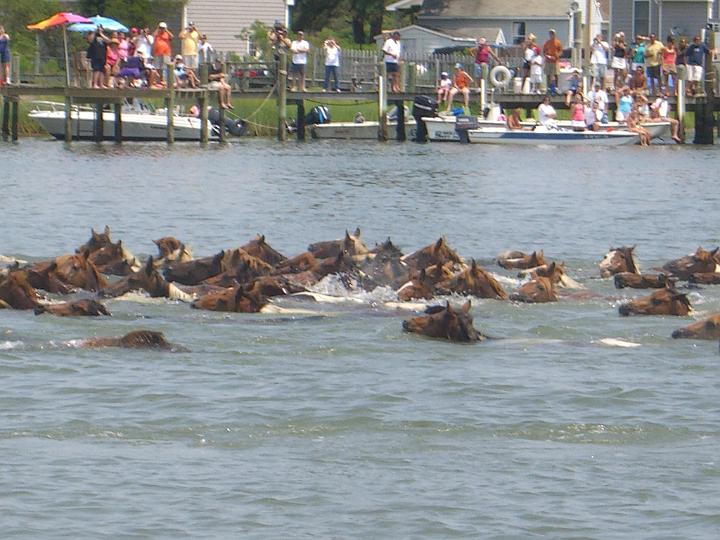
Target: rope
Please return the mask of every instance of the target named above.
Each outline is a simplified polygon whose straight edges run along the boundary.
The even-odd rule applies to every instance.
[[[244,119],[243,120],[247,122],[257,114],[264,106],[273,94],[276,88],[277,84],[274,84],[258,108],[251,114],[248,117]]]
[[[338,106],[355,107],[359,105],[372,104],[378,103],[371,99],[370,101],[357,101],[350,103],[329,103],[334,107]],[[327,105],[328,103],[321,101],[310,99],[306,99],[305,101],[318,104]]]
[[[254,126],[261,127],[265,129],[277,131],[279,127],[273,126],[271,126],[254,122],[247,120],[243,120],[248,124]]]

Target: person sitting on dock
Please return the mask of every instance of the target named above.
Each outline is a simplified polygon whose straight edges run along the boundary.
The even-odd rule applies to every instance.
[[[569,108],[574,100],[575,96],[579,94],[582,95],[582,89],[581,91],[582,82],[580,76],[580,70],[576,68],[572,70],[572,74],[568,80],[568,90],[565,96],[565,105]]]
[[[187,68],[184,62],[184,57],[181,55],[176,55],[174,64],[175,78],[175,88],[184,88],[188,87],[195,88],[199,87],[199,80],[192,69]]]
[[[506,120],[506,128],[509,130],[522,130],[521,117],[521,111],[519,108],[515,108],[511,113]]]
[[[438,83],[437,92],[437,100],[438,104],[447,102],[450,94],[450,90],[452,87],[452,81],[449,77],[447,72],[442,72]]]
[[[447,101],[447,113],[451,110],[454,97],[457,93],[462,93],[464,97],[464,101],[465,113],[469,112],[469,104],[470,86],[473,82],[473,80],[467,72],[465,72],[461,63],[457,63],[455,66],[455,71],[452,84]]]
[[[605,118],[603,111],[600,110],[599,101],[595,100],[591,105],[585,105],[585,123],[586,129],[593,131],[598,131]]]
[[[682,143],[682,139],[679,135],[679,120],[669,117],[670,107],[668,100],[669,92],[666,86],[665,90],[650,106],[650,118],[647,122],[669,122],[671,127],[671,135],[673,140],[678,143]]]
[[[224,109],[233,109],[230,99],[231,99],[231,87],[226,81],[226,77],[221,63],[217,57],[210,66],[208,77],[209,82],[207,86],[208,90],[214,91],[218,91],[218,98],[219,106]]]
[[[557,113],[553,106],[552,107],[550,96],[546,95],[543,99],[543,101],[538,107],[538,122],[544,127],[548,129],[557,129]]]
[[[638,66],[633,73],[629,82],[630,89],[636,92],[638,91],[645,92],[647,85],[647,79],[642,66]]]
[[[138,87],[138,80],[141,86],[144,77],[145,67],[141,52],[136,50],[136,55],[127,58],[126,60],[121,62],[120,69],[116,76],[116,87],[120,88],[128,86],[133,87]]]
[[[641,146],[647,146],[650,144],[651,136],[649,132],[640,125],[640,118],[637,110],[633,110],[626,119],[627,129],[632,132],[639,134],[639,141]]]

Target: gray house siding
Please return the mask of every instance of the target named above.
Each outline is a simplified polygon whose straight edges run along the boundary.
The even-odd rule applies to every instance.
[[[253,23],[258,20],[271,27],[276,19],[284,23],[286,6],[285,0],[191,0],[187,6],[187,21],[195,22],[200,32],[208,34],[208,40],[218,52],[236,52],[240,54],[247,54],[249,42],[247,37],[242,37],[243,31],[249,29]]]
[[[547,38],[549,29],[554,28],[557,32],[557,36],[563,43],[565,47],[569,46],[569,22],[567,18],[557,19],[528,20],[521,17],[507,19],[489,18],[446,19],[442,18],[421,16],[418,23],[440,31],[455,35],[463,34],[472,36],[476,35],[478,28],[501,28],[508,44],[512,44],[513,22],[525,22],[526,35],[532,33],[536,35],[540,44]]]
[[[436,49],[445,47],[458,46],[472,47],[475,43],[474,39],[470,38],[466,39],[453,39],[449,36],[445,36],[416,27],[400,29],[401,35],[401,41],[404,51],[408,53],[430,54]],[[383,35],[378,35],[375,40],[379,48],[383,46]]]
[[[717,9],[718,0],[710,2],[702,0],[694,1],[660,1],[650,0],[650,26],[649,31],[657,34],[659,38],[664,40],[674,26],[681,30],[680,34],[685,36],[696,33],[707,23],[708,5],[713,4],[713,10]],[[634,27],[634,8],[635,0],[613,0],[611,4],[611,30],[614,34],[623,30],[626,34],[627,41],[631,41]]]
[[[627,42],[632,41],[633,23],[633,0],[613,0],[611,4],[612,13],[611,14],[611,30],[613,34],[620,32],[625,32]]]
[[[664,39],[673,29],[675,34],[685,37],[691,37],[700,32],[704,28],[707,21],[707,4],[702,3],[672,2],[663,2],[662,17],[662,26],[660,35]]]

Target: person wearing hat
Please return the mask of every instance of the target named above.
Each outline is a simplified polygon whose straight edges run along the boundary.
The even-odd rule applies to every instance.
[[[390,84],[390,92],[400,92],[400,75],[399,66],[402,49],[400,41],[400,33],[395,30],[385,42],[382,48],[383,55]]]
[[[448,100],[452,86],[452,81],[449,77],[447,72],[442,72],[438,83],[437,92],[437,100],[438,104],[444,103]]]
[[[137,31],[133,34],[131,29],[131,38],[135,46],[135,55],[140,50],[146,62],[152,60],[153,37],[150,33],[148,28],[143,28],[142,30],[134,29]]]
[[[544,72],[547,79],[547,91],[553,94],[557,94],[558,80],[558,62],[563,51],[563,47],[561,42],[556,36],[556,31],[553,29],[549,29],[549,39],[543,44],[544,68]]]
[[[176,82],[175,83],[175,88],[185,88],[189,86],[196,89],[199,85],[199,80],[192,69],[189,69],[184,63],[183,55],[176,55],[174,61],[174,69]]]
[[[198,51],[200,36],[194,22],[190,22],[186,28],[186,29],[180,32],[179,37],[181,41],[182,54],[184,61],[186,67],[193,70],[198,68]]]
[[[111,87],[112,85],[113,77],[117,74],[119,65],[119,40],[114,32],[113,36],[110,40],[106,52],[105,79],[105,87]]]
[[[292,62],[290,71],[292,78],[292,85],[291,90],[296,91],[305,92],[305,70],[307,62],[307,56],[310,46],[305,39],[303,31],[298,31],[296,35],[296,39],[291,42],[290,49],[292,53]]]
[[[465,112],[469,112],[469,104],[470,86],[473,82],[473,80],[467,72],[464,71],[462,63],[457,63],[455,66],[455,71],[452,84],[447,101],[447,112],[451,111],[454,96],[458,93],[462,93],[464,97]]]
[[[171,65],[172,46],[171,45],[174,35],[168,30],[166,22],[160,22],[153,35],[154,39],[153,46],[153,56],[155,61],[155,65],[159,72],[162,79],[165,66]]]

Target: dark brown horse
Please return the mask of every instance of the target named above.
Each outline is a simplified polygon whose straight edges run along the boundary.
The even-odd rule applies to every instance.
[[[98,233],[91,227],[91,235],[90,239],[76,250],[76,252],[81,253],[87,251],[91,253],[105,246],[112,244],[110,227],[106,225],[103,233]]]
[[[470,295],[482,298],[489,298],[494,299],[507,300],[508,296],[498,281],[488,272],[479,265],[472,259],[471,266],[448,280],[438,283],[437,287],[437,291],[442,294],[453,294]]]
[[[640,274],[640,269],[634,253],[635,246],[629,247],[612,248],[598,264],[600,269],[601,277],[605,278],[610,277],[616,274],[627,272],[636,274]]]
[[[250,290],[243,285],[220,292],[207,294],[196,300],[191,304],[191,308],[214,311],[250,313],[258,313],[267,303],[267,299],[254,289]]]
[[[720,284],[720,272],[704,272],[702,273],[697,273],[691,274],[688,280],[690,283],[708,285],[716,285]]]
[[[663,273],[655,274],[637,274],[629,272],[615,274],[614,279],[614,283],[616,288],[620,289],[628,287],[637,289],[658,288],[663,288],[674,283],[675,279],[669,279],[667,275]]]
[[[164,272],[165,278],[169,281],[176,282],[187,285],[197,285],[211,277],[220,274],[223,270],[222,262],[226,254],[224,250],[213,256],[206,257],[186,262],[176,262],[167,267]]]
[[[672,334],[672,338],[678,339],[679,338],[708,340],[716,340],[720,339],[720,313],[716,313],[710,317],[674,331]]]
[[[21,270],[17,271],[10,270],[7,274],[0,276],[0,308],[24,310],[35,309],[40,305],[37,292],[29,283],[27,277],[27,273]]]
[[[358,227],[353,235],[346,231],[343,239],[319,242],[308,245],[308,251],[314,255],[317,259],[333,258],[338,256],[341,252],[352,257],[366,256],[370,251],[366,245],[360,240],[361,231]]]
[[[40,274],[53,272],[53,279],[57,279],[68,287],[78,288],[95,292],[108,285],[107,279],[102,275],[94,264],[89,259],[89,253],[86,251],[81,254],[65,255],[58,257],[52,261],[38,262],[31,266],[29,270]]]
[[[542,277],[538,277],[520,286],[518,290],[510,295],[510,300],[529,303],[541,303],[554,302],[558,300],[554,285],[549,278]]]
[[[409,271],[418,271],[423,268],[438,264],[443,265],[449,262],[459,269],[464,267],[464,261],[453,249],[448,246],[444,238],[440,237],[436,242],[405,256],[401,259],[408,267]]]
[[[460,309],[454,309],[448,301],[446,306],[432,306],[426,310],[426,315],[412,318],[403,322],[403,329],[408,332],[414,332],[431,338],[446,339],[455,342],[475,342],[486,338],[474,328],[472,316],[470,312],[471,304],[468,300]]]
[[[250,255],[259,259],[274,267],[288,258],[279,252],[267,243],[264,235],[257,235],[257,237],[244,245],[240,247]]]
[[[273,267],[261,259],[251,255],[241,248],[231,250],[226,250],[221,265],[222,270],[231,274],[241,283],[246,282],[263,275],[270,275],[273,271]]]
[[[274,272],[276,274],[298,274],[304,272],[311,271],[319,265],[318,261],[312,253],[308,252],[303,252],[276,265]]]
[[[427,277],[425,269],[421,269],[420,272],[413,275],[412,279],[400,287],[397,291],[397,296],[400,301],[409,301],[417,299],[430,299],[434,297],[434,285],[431,279]]]
[[[370,254],[380,255],[384,255],[390,257],[395,257],[399,258],[404,255],[400,248],[394,245],[389,236],[386,241],[381,244],[376,244],[375,247],[370,250]]]
[[[152,298],[161,298],[161,297],[185,301],[191,301],[190,295],[180,290],[173,284],[165,280],[157,270],[153,257],[150,257],[139,271],[125,277],[114,283],[103,288],[100,294],[106,297],[116,297],[121,296],[129,292],[140,290],[147,292]]]
[[[92,299],[83,299],[76,301],[45,305],[41,305],[35,308],[35,314],[38,315],[45,313],[60,316],[111,316],[111,314],[104,305],[97,301]]]
[[[498,265],[506,269],[528,269],[540,266],[546,264],[543,251],[534,251],[530,254],[527,254],[521,251],[508,251],[500,253],[496,258]]]
[[[53,261],[43,266],[30,267],[24,270],[26,272],[28,281],[34,288],[44,290],[51,293],[66,294],[73,292],[73,288],[61,280],[57,274],[57,263]]]
[[[112,275],[124,276],[136,271],[141,267],[140,261],[125,248],[121,240],[116,243],[110,243],[91,252],[88,251],[89,255],[88,259],[92,262],[101,273]]]
[[[187,352],[187,349],[181,346],[175,345],[167,341],[163,333],[149,330],[135,330],[121,337],[109,337],[91,338],[83,341],[82,346],[86,348],[118,347],[130,349],[154,349],[175,352]]]
[[[709,251],[705,250],[701,247],[698,247],[697,251],[693,254],[677,259],[668,262],[663,265],[663,269],[667,272],[683,280],[689,279],[692,274],[699,273],[720,272],[720,265],[717,260],[719,248]]]
[[[623,316],[627,316],[632,314],[639,315],[663,315],[684,316],[689,314],[692,308],[689,300],[685,294],[679,292],[671,286],[658,290],[647,296],[634,299],[619,306],[619,313]]]

